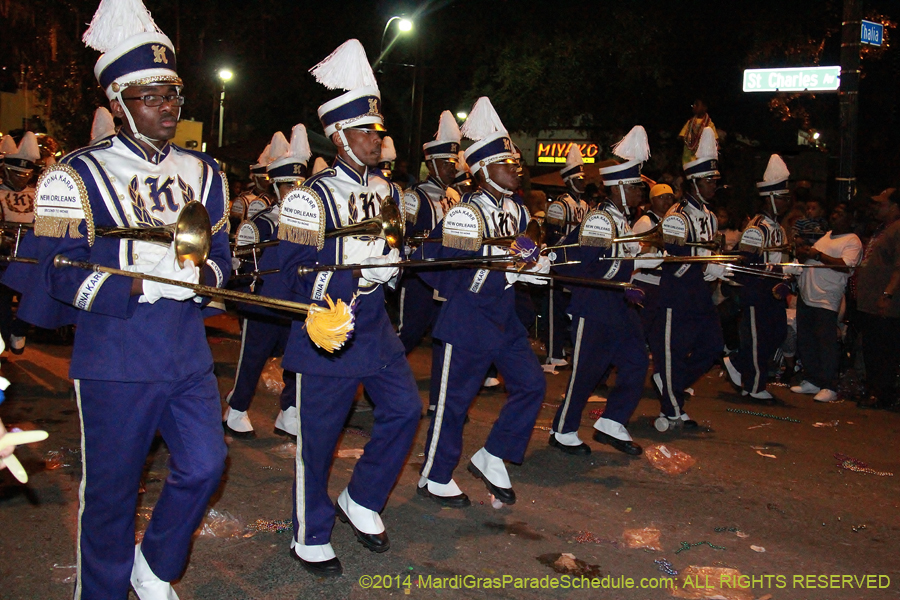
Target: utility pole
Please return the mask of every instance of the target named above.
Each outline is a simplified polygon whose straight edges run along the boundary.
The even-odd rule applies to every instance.
[[[839,202],[849,202],[856,193],[856,163],[858,120],[858,95],[860,71],[861,0],[844,0],[843,11],[841,55],[841,77],[839,95],[841,141],[840,145],[839,170],[837,178]]]

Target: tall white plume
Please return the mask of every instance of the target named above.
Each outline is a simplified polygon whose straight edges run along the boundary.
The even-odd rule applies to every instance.
[[[301,124],[297,124],[292,128],[292,132],[290,144],[290,154],[297,160],[305,164],[307,163],[312,154],[309,143],[307,131],[305,125]]]
[[[714,131],[710,127],[706,127],[703,131],[695,154],[698,159],[709,159],[718,158],[717,143]]]
[[[461,139],[461,133],[455,117],[449,110],[444,110],[440,116],[439,127],[435,137],[436,141],[441,142],[459,142]]]
[[[103,53],[113,49],[125,40],[140,33],[162,33],[153,20],[151,14],[140,0],[102,0],[87,30],[83,35],[82,40],[87,46]]]
[[[771,155],[763,178],[764,182],[779,182],[790,178],[790,173],[782,158],[777,154]]]
[[[393,162],[397,156],[393,141],[390,136],[385,136],[382,141],[381,155],[380,156],[379,162]]]
[[[636,160],[642,162],[646,161],[650,156],[650,152],[648,138],[646,132],[642,126],[639,125],[632,128],[626,136],[611,149],[615,155],[628,161]]]
[[[348,91],[364,87],[377,87],[377,83],[373,72],[370,66],[364,49],[361,43],[355,39],[349,39],[328,56],[311,69],[310,72],[320,84],[331,90],[338,89]]]
[[[490,101],[488,97],[480,97],[474,105],[461,129],[462,135],[474,141],[479,141],[497,132],[507,133],[507,131]]]

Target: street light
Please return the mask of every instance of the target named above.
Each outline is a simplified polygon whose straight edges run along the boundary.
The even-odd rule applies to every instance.
[[[463,111],[460,111],[456,113],[457,120],[458,119],[464,121],[467,117],[468,116],[467,112]]]
[[[224,112],[225,84],[233,78],[233,72],[227,68],[219,69],[218,76],[222,83],[219,105],[219,119],[218,142],[218,148],[221,148],[223,143],[223,132]]]
[[[382,35],[379,56],[371,65],[374,70],[383,60],[401,33],[407,33],[413,30],[413,21],[403,16],[392,16],[386,23]],[[384,46],[385,38],[390,25],[393,21],[398,21],[397,27],[398,33],[385,50]]]

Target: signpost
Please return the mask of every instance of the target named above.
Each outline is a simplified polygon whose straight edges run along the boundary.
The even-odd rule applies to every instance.
[[[883,24],[862,20],[861,23],[861,34],[860,39],[861,43],[880,47],[882,46],[884,35],[884,28]]]
[[[813,92],[836,91],[840,88],[841,66],[826,66],[822,67],[752,69],[744,70],[743,87],[743,92]]]

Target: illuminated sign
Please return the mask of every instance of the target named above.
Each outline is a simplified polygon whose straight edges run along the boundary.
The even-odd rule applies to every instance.
[[[748,69],[744,71],[743,86],[743,92],[761,92],[792,91],[796,92],[809,91],[835,91],[839,89],[841,66],[828,66],[826,67],[778,68],[768,69]]]
[[[884,36],[884,28],[883,24],[862,20],[861,25],[861,41],[862,43],[881,47]]]
[[[577,144],[580,149],[583,160],[585,164],[591,164],[595,162],[599,152],[599,148],[597,144],[585,141],[555,141],[547,140],[537,142],[536,151],[536,162],[545,164],[550,163],[565,163],[567,155],[572,144]]]

